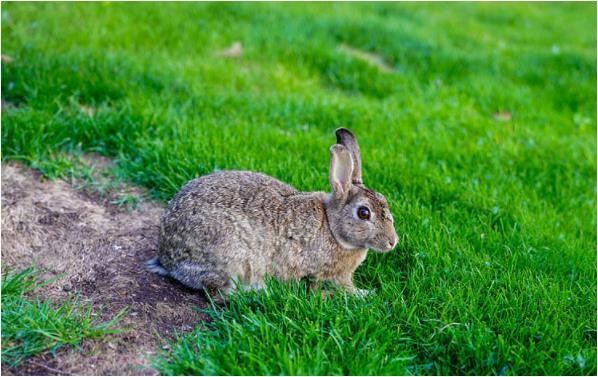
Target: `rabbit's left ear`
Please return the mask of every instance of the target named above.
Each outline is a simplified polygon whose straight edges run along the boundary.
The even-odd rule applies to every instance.
[[[346,197],[350,189],[353,170],[353,161],[350,153],[344,145],[336,144],[331,146],[330,151],[331,156],[330,165],[330,181],[333,197],[338,200],[341,200]]]
[[[344,128],[338,128],[336,131],[337,143],[347,148],[351,155],[353,164],[352,183],[357,184],[362,184],[361,157],[359,147],[355,137],[348,129]]]

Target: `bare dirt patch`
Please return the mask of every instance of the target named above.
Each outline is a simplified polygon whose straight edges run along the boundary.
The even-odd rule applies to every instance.
[[[373,66],[377,67],[381,71],[386,73],[390,73],[395,71],[384,59],[381,55],[361,50],[353,47],[346,44],[342,44],[338,46],[338,50],[352,57],[366,62]]]
[[[1,99],[0,105],[0,109],[2,113],[9,111],[16,108],[16,105],[13,103],[12,102]]]
[[[242,45],[240,41],[235,41],[230,47],[220,52],[220,55],[227,58],[237,58],[241,57],[243,53],[243,49]]]
[[[1,55],[0,56],[0,60],[4,63],[10,63],[14,62],[15,59],[11,56],[3,54]]]
[[[20,163],[2,163],[2,198],[1,251],[3,268],[18,270],[35,264],[44,270],[45,278],[64,274],[61,279],[37,292],[42,297],[60,300],[73,294],[92,304],[95,312],[103,319],[110,319],[123,308],[130,308],[120,325],[128,331],[101,340],[84,342],[81,350],[63,348],[54,356],[48,354],[33,358],[12,369],[1,367],[4,374],[20,374],[137,375],[158,373],[150,366],[150,358],[174,332],[182,333],[190,330],[199,322],[207,319],[194,308],[206,306],[204,296],[146,270],[145,262],[156,254],[159,220],[164,208],[160,204],[147,200],[140,202],[136,209],[130,211],[111,204],[109,198],[96,196],[84,191],[77,190],[62,180],[46,181],[37,171],[25,169]],[[107,162],[98,158],[90,160],[101,169],[106,168]]]

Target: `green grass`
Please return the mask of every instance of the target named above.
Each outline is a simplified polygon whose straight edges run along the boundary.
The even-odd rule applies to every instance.
[[[118,315],[110,321],[99,324],[92,312],[91,305],[82,305],[72,298],[59,304],[53,303],[49,298],[43,301],[33,296],[37,288],[52,283],[52,280],[42,281],[36,276],[37,272],[33,269],[27,269],[18,273],[10,272],[3,272],[1,287],[2,362],[10,366],[16,366],[27,358],[49,351],[53,353],[63,346],[78,346],[84,339],[96,339],[121,331],[115,328],[122,315]]]
[[[388,255],[371,254],[356,275],[357,286],[377,289],[377,295],[362,301],[337,297],[325,301],[301,293],[301,286],[273,285],[267,293],[235,297],[229,307],[211,311],[214,321],[178,341],[157,363],[163,373],[276,374],[596,374],[596,5],[591,3],[361,4],[232,4],[2,3],[2,51],[15,59],[2,65],[2,98],[16,106],[2,114],[3,159],[20,159],[34,166],[52,166],[59,152],[94,151],[115,159],[121,176],[146,187],[160,200],[167,201],[188,179],[220,169],[250,169],[267,173],[304,190],[328,190],[328,151],[336,127],[345,126],[356,132],[362,148],[365,183],[387,196],[402,243]],[[338,48],[342,44],[381,56],[395,72],[387,73]],[[243,44],[243,57],[228,60],[217,54],[237,40]],[[510,112],[511,120],[500,121],[493,113]]]

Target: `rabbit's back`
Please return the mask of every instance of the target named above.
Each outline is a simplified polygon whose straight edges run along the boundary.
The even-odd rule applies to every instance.
[[[244,171],[220,171],[193,180],[187,183],[171,201],[161,223],[160,246],[160,261],[168,270],[183,261],[204,265],[218,266],[230,274],[232,269],[246,267],[253,270],[258,266],[267,266],[279,229],[281,213],[286,215],[285,198],[297,194],[297,189],[264,174]],[[244,263],[246,259],[251,259],[251,264]],[[246,271],[242,274],[252,273]],[[259,254],[255,255],[257,249]]]

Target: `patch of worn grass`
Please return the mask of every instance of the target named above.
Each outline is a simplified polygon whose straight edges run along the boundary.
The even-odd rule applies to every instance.
[[[56,153],[50,152],[41,159],[37,159],[29,161],[25,159],[31,167],[36,169],[46,177],[50,179],[55,179],[60,178],[70,183],[73,187],[104,199],[108,199],[111,204],[130,210],[135,209],[145,198],[145,193],[135,192],[127,192],[129,181],[126,175],[116,166],[96,167],[90,160],[94,158],[86,155],[79,149],[72,149],[68,153],[62,152]]]
[[[52,302],[48,299],[43,301],[35,295],[35,290],[44,285],[51,284],[52,280],[42,281],[36,277],[36,270],[29,268],[18,273],[10,272],[3,273],[1,287],[2,319],[2,362],[9,366],[16,366],[27,358],[49,351],[53,353],[60,348],[66,346],[76,346],[85,339],[97,339],[120,331],[117,326],[122,314],[116,316],[108,322],[98,323],[90,305],[79,304],[75,299],[69,299],[59,304]]]
[[[387,197],[403,242],[389,255],[370,255],[356,275],[357,286],[377,289],[377,295],[362,301],[335,299],[323,301],[297,293],[294,285],[275,286],[269,293],[240,295],[229,307],[214,311],[212,326],[184,339],[159,365],[165,373],[182,371],[254,374],[327,373],[376,374],[596,374],[596,4],[562,3],[390,4],[246,4],[2,3],[2,51],[14,60],[2,63],[2,100],[12,104],[2,115],[3,158],[43,165],[55,152],[92,151],[114,158],[123,177],[149,188],[155,196],[166,202],[188,179],[220,169],[249,169],[270,174],[303,190],[327,190],[328,151],[335,127],[346,126],[356,133],[362,147],[365,183]],[[241,56],[226,59],[220,52],[238,41],[244,46]],[[210,346],[200,353],[195,336]],[[372,60],[386,64],[382,70]]]

